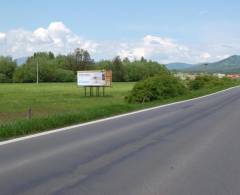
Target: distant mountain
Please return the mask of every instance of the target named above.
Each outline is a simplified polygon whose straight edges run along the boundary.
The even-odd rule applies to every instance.
[[[180,70],[188,68],[195,66],[194,64],[181,63],[177,62],[175,63],[166,64],[166,67],[170,70]]]
[[[28,58],[29,57],[23,57],[15,59],[17,64],[17,65],[21,65],[25,63],[26,63],[26,62]]]
[[[226,59],[213,63],[209,63],[201,64],[188,68],[184,69],[184,71],[190,72],[201,72],[205,71],[213,73],[215,72],[224,73],[240,73],[240,56],[238,55],[234,55],[227,58]]]

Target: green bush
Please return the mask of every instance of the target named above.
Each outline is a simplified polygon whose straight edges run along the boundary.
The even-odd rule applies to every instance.
[[[36,70],[35,72],[32,66],[31,69],[25,68],[26,65],[24,65],[22,66],[17,68],[15,72],[14,73],[13,78],[13,82],[20,83],[27,83],[36,82]]]
[[[210,88],[219,86],[229,84],[233,82],[232,79],[226,78],[221,79],[214,76],[206,75],[202,76],[197,76],[196,79],[189,82],[189,89],[192,90],[198,90],[206,87]]]
[[[189,83],[189,86],[190,90],[196,90],[200,89],[204,87],[206,83],[206,81],[204,81],[201,77],[197,77],[195,80],[191,80]]]
[[[0,83],[6,83],[11,82],[10,79],[8,79],[6,75],[2,73],[0,73]]]
[[[76,80],[74,72],[70,70],[58,69],[56,71],[56,82],[72,82]]]
[[[60,68],[56,68],[54,65],[46,64],[43,64],[39,65],[39,81],[42,82],[71,82],[75,81],[75,75],[73,71],[69,70],[65,70]],[[32,64],[25,64],[19,67],[18,67],[14,74],[13,79],[14,82],[21,83],[29,83],[36,82],[36,70],[36,65]]]
[[[13,78],[13,82],[20,83],[29,83],[36,82],[36,71],[35,67],[31,66],[28,67],[28,66],[24,64],[24,65],[21,66],[17,68],[15,72],[14,73]]]
[[[148,102],[155,100],[161,100],[175,97],[183,95],[188,93],[188,89],[181,83],[181,81],[174,77],[170,74],[161,74],[163,75],[159,75],[151,77],[150,77],[135,84],[130,94],[126,97],[129,102],[137,102],[141,103]]]
[[[17,66],[15,61],[10,57],[6,57],[0,56],[0,83],[11,83],[12,81],[13,75],[15,70]]]

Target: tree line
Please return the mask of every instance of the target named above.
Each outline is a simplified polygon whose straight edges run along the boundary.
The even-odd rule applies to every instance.
[[[55,56],[52,52],[39,52],[35,53],[27,59],[26,63],[18,66],[15,60],[10,57],[6,57],[0,56],[0,83],[9,83],[13,82],[20,83],[29,83],[36,82],[37,76],[37,65],[38,63],[39,81],[42,82],[71,82],[76,81],[76,75],[77,71],[84,70],[101,70],[103,69],[112,70],[113,74],[113,82],[133,82],[141,80],[159,73],[169,73],[165,66],[153,61],[144,59],[131,61],[127,58],[122,59],[118,56],[111,60],[101,60],[97,62],[94,61],[87,50],[80,49],[76,49],[74,52],[66,55],[59,55]]]

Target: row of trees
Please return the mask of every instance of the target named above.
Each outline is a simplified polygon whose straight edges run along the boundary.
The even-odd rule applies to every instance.
[[[36,82],[37,63],[39,68],[39,82],[72,82],[76,80],[76,72],[79,70],[84,70],[107,69],[113,71],[113,81],[117,82],[134,81],[138,81],[153,75],[161,73],[169,73],[165,66],[161,65],[157,62],[149,61],[143,58],[140,60],[131,61],[127,58],[123,59],[123,60],[119,57],[117,57],[112,60],[102,60],[98,62],[94,62],[90,55],[88,51],[81,49],[76,49],[74,53],[71,53],[67,55],[59,55],[55,56],[52,52],[39,52],[28,58],[25,64],[18,66],[14,60],[10,57],[0,57],[0,82],[30,82]]]
[[[75,81],[76,75],[76,70],[85,70],[90,68],[94,66],[94,61],[92,60],[88,51],[81,49],[76,49],[74,53],[71,53],[67,55],[60,55],[56,56],[51,52],[42,52],[34,53],[34,55],[28,58],[25,64],[17,66],[16,62],[10,57],[0,57],[0,82],[4,83],[13,82],[36,82],[37,63],[39,68],[39,82],[70,82]]]
[[[169,73],[165,66],[158,63],[157,62],[149,61],[143,58],[141,60],[137,60],[131,61],[127,58],[126,58],[122,60],[121,59],[120,57],[117,57],[112,60],[113,61],[105,60],[98,62],[99,68],[104,69],[108,69],[112,70],[113,74],[113,81],[118,82],[133,82],[138,81],[157,74],[165,73]]]

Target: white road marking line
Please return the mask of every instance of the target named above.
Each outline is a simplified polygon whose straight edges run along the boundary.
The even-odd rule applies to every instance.
[[[153,107],[140,110],[127,113],[114,116],[97,120],[79,124],[66,127],[53,130],[46,131],[41,133],[37,133],[35,134],[17,138],[5,141],[0,142],[0,146],[25,140],[33,138],[51,134],[60,132],[68,130],[85,126],[98,123],[123,117],[140,113],[157,109],[174,105],[192,101],[215,95],[216,94],[222,93],[230,90],[236,88],[240,87],[239,86],[235,86],[227,89],[210,94],[194,98],[186,100],[176,102],[158,106]]]

